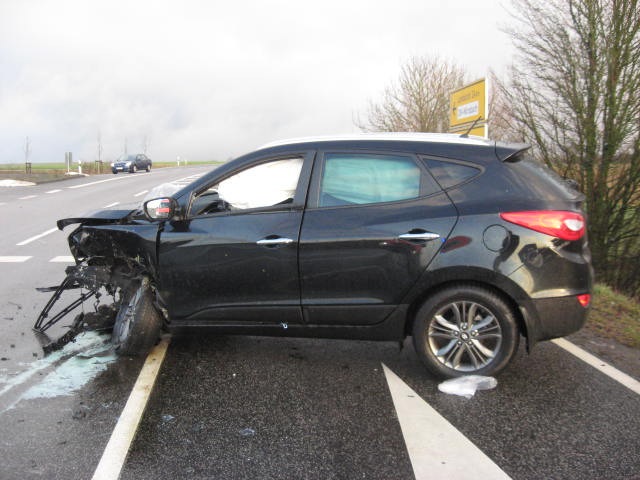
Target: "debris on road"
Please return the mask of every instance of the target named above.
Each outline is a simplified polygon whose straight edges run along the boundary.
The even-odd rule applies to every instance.
[[[444,393],[462,396],[468,399],[472,398],[477,390],[487,390],[495,388],[497,385],[497,381],[495,378],[491,377],[475,375],[469,375],[448,380],[443,382],[438,385],[438,390]]]

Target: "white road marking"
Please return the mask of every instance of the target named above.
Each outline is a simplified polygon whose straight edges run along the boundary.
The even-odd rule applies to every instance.
[[[57,193],[63,191],[60,189],[56,189],[54,190],[48,191],[45,193],[50,194]]]
[[[102,183],[108,182],[125,179],[128,178],[135,178],[135,176],[133,175],[124,175],[120,176],[117,176],[114,178],[96,181],[78,185],[71,186],[66,188],[73,189],[82,188]]]
[[[563,338],[553,339],[552,342],[590,365],[634,392],[640,395],[640,382],[628,375],[618,370],[614,367]]]
[[[42,233],[27,239],[21,242],[16,244],[18,246],[22,246],[32,242],[50,234],[58,230],[57,228],[53,228],[51,229],[46,231]]]
[[[164,336],[160,342],[149,354],[134,386],[127,402],[120,416],[91,480],[117,480],[119,476],[143,414],[166,353],[170,340],[169,336]]]
[[[19,263],[24,262],[33,257],[31,256],[0,256],[0,263]]]
[[[185,185],[204,175],[206,173],[202,173],[198,174],[195,174],[172,181],[171,183],[176,185],[180,185],[184,184]]]
[[[20,197],[19,200],[25,200],[35,198],[38,196],[36,195],[27,195],[29,196]]]
[[[137,197],[142,195],[149,192],[147,191],[149,190],[146,190],[142,191],[136,194],[134,194],[134,197]]]
[[[75,263],[75,260],[73,256],[57,256],[49,260],[50,263]]]
[[[489,479],[509,479],[510,477],[479,449],[425,401],[384,364],[382,364],[401,428],[416,480],[439,478],[455,480],[484,478]]]
[[[119,204],[119,202],[115,202],[113,203],[112,203],[101,208],[109,208]]]

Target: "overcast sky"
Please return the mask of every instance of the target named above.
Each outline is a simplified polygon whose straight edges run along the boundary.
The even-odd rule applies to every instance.
[[[499,72],[511,61],[512,49],[508,38],[499,28],[509,22],[503,0],[404,0],[240,1],[192,0],[164,1],[104,0],[0,0],[0,163],[24,162],[24,137],[30,137],[32,162],[64,161],[64,152],[72,150],[75,160],[92,161],[97,158],[98,134],[102,140],[104,160],[111,160],[123,152],[126,138],[129,153],[141,151],[145,136],[149,141],[148,155],[156,161],[175,160],[177,156],[194,160],[225,160],[274,140],[300,136],[357,132],[353,119],[359,114],[364,117],[369,100],[380,99],[384,88],[397,78],[401,65],[412,56],[438,55],[463,65],[473,78],[482,77],[490,67]]]

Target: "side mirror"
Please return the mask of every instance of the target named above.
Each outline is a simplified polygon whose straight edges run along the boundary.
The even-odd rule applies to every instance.
[[[147,201],[143,205],[145,215],[150,221],[171,219],[176,213],[178,205],[174,198],[168,197],[158,198]]]

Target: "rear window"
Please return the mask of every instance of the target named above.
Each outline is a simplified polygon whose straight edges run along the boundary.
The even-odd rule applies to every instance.
[[[538,162],[528,155],[523,155],[521,161],[505,163],[505,167],[516,173],[517,181],[523,185],[526,189],[534,191],[537,195],[547,197],[551,194],[556,197],[572,200],[576,200],[583,196],[581,192],[573,188],[569,182],[561,177],[554,171]]]

